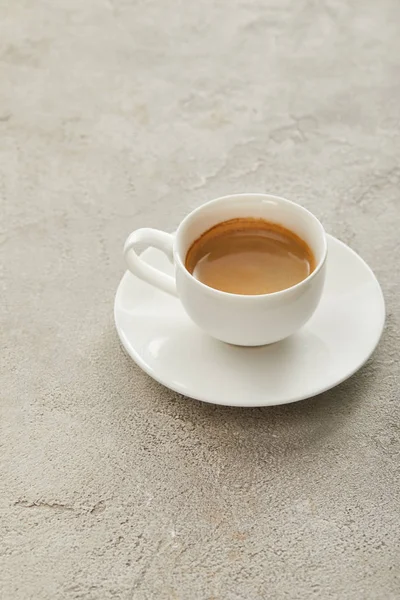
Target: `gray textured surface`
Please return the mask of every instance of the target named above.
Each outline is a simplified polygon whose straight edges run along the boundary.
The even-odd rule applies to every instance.
[[[186,2],[109,0],[13,0],[0,5],[0,141],[1,250],[4,260],[1,315],[2,337],[0,595],[4,600],[141,599],[391,599],[400,598],[399,405],[398,391],[400,171],[400,6],[398,1],[212,0]],[[242,191],[269,191],[300,201],[319,216],[329,231],[354,247],[373,267],[383,287],[388,309],[387,330],[372,360],[360,373],[334,391],[296,405],[262,410],[216,408],[185,399],[154,383],[123,354],[112,323],[113,295],[123,271],[120,247],[131,228],[148,224],[172,230],[186,211],[219,194]]]

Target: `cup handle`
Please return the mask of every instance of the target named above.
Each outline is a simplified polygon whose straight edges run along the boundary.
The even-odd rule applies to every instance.
[[[124,246],[124,257],[128,268],[134,275],[165,292],[174,296],[177,296],[175,277],[168,275],[148,264],[137,254],[134,248],[136,244],[146,244],[161,250],[165,253],[171,262],[173,262],[173,245],[174,237],[170,234],[159,230],[148,228],[142,228],[131,233],[127,239]]]

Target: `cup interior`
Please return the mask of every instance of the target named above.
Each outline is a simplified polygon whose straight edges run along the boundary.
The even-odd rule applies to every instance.
[[[225,221],[236,218],[260,218],[285,227],[293,232],[306,242],[313,252],[316,263],[315,273],[325,259],[327,248],[325,233],[321,224],[315,216],[303,207],[286,199],[274,196],[261,194],[241,194],[237,195],[222,197],[207,203],[190,213],[182,222],[177,231],[176,244],[176,258],[184,267],[187,252],[194,241],[210,228]]]

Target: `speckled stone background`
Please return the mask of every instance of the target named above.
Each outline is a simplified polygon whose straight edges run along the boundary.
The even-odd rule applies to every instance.
[[[400,400],[399,396],[400,98],[400,5],[398,0],[237,0],[170,1],[166,0],[4,0],[0,5],[0,170],[2,279],[1,326],[2,353],[0,455],[0,595],[3,600],[143,599],[200,600],[324,599],[400,599]],[[121,245],[132,228],[149,225],[172,230],[187,211],[216,195],[243,191],[269,191],[300,201],[319,216],[329,231],[351,245],[373,268],[382,284],[387,304],[387,326],[379,348],[363,370],[340,387],[311,400],[279,408],[242,410],[208,406],[182,397],[151,381],[121,350],[112,321],[113,296],[124,269]]]

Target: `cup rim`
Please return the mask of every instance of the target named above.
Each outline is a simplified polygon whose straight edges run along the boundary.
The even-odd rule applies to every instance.
[[[323,267],[326,261],[328,247],[326,233],[322,224],[316,216],[304,206],[280,196],[262,193],[241,193],[239,194],[230,194],[216,198],[205,203],[196,208],[187,215],[181,222],[175,234],[175,240],[173,252],[175,263],[179,265],[190,279],[203,290],[214,295],[220,296],[221,298],[234,299],[242,301],[253,301],[258,299],[275,298],[279,298],[300,288],[313,279],[320,271]],[[323,242],[323,254],[314,270],[304,279],[294,285],[279,291],[262,294],[239,294],[222,291],[207,285],[198,280],[188,271],[180,254],[177,250],[177,241],[181,232],[189,220],[198,214],[202,212],[205,208],[225,200],[231,199],[250,198],[248,197],[275,200],[290,206],[294,206],[302,211],[316,223],[320,231]]]

